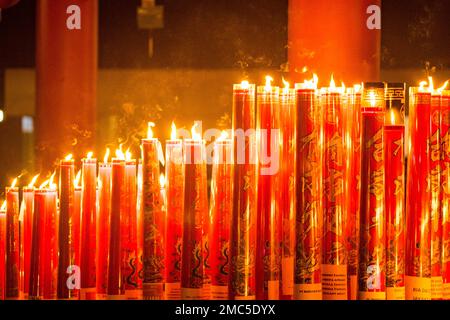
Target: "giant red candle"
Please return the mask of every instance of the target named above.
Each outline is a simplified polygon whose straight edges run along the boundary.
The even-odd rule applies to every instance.
[[[233,147],[232,140],[227,138],[226,132],[214,143],[214,147],[211,190],[211,207],[209,243],[210,245],[210,267],[211,289],[211,299],[216,300],[224,300],[228,299],[228,286],[230,261],[229,256],[230,228],[230,224],[232,212],[232,207],[233,159]]]
[[[74,208],[73,219],[74,253],[74,260],[76,266],[80,266],[81,246],[81,201],[82,189],[80,185],[81,179],[81,170],[79,170],[75,176],[74,185]],[[80,296],[80,291],[78,288],[78,296]]]
[[[294,280],[294,298],[301,300],[322,300],[321,267],[321,216],[321,178],[322,174],[321,155],[321,134],[320,111],[316,94],[317,78],[303,82],[296,85],[296,164],[295,174],[296,206],[296,213],[295,228],[296,232],[295,245]]]
[[[166,227],[166,254],[165,295],[167,300],[179,300],[181,297],[180,287],[181,275],[181,259],[182,237],[182,227],[184,196],[184,175],[183,158],[182,139],[177,139],[176,132],[176,128],[173,124],[172,129],[172,136],[170,140],[166,141],[166,164],[165,168],[166,178],[166,191],[167,201],[166,210],[167,214]]]
[[[81,206],[82,210],[81,215],[81,244],[80,248],[81,252],[80,260],[81,276],[81,284],[80,299],[85,300],[96,300],[96,264],[95,260],[96,256],[96,198],[97,160],[92,157],[92,153],[88,153],[88,157],[82,160],[82,202]]]
[[[108,261],[108,287],[107,291],[108,299],[114,300],[125,298],[124,293],[122,269],[122,253],[121,242],[123,241],[122,236],[123,235],[122,230],[123,206],[125,186],[125,159],[118,153],[116,158],[112,159],[111,190],[111,201],[110,224],[109,258]]]
[[[99,188],[98,199],[97,230],[97,270],[96,281],[97,299],[107,299],[108,277],[108,259],[109,255],[110,227],[111,203],[111,163],[108,162],[109,153],[109,149],[107,149],[103,162],[99,164],[98,182]]]
[[[19,281],[20,277],[19,272],[20,268],[19,255],[19,190],[15,185],[18,179],[15,179],[11,187],[6,188],[6,239],[6,257],[5,264],[6,262],[5,273],[6,271],[5,279],[5,299],[19,299]]]
[[[360,203],[361,149],[361,85],[356,85],[352,88],[348,88],[346,92],[345,101],[345,114],[344,118],[345,134],[344,138],[345,144],[344,146],[346,162],[344,182],[345,206],[347,214],[346,225],[346,244],[348,257],[347,282],[347,296],[349,300],[356,300],[358,297],[358,289],[357,278],[359,258],[359,241]]]
[[[442,90],[441,94],[440,109],[440,130],[442,145],[441,151],[442,153],[441,159],[442,175],[442,228],[442,269],[443,291],[443,299],[450,300],[450,90]]]
[[[161,209],[160,187],[159,182],[160,171],[159,164],[159,149],[160,147],[158,139],[154,138],[151,128],[154,124],[150,123],[147,138],[142,140],[142,195],[143,217],[143,236],[144,240],[143,249],[143,260],[144,268],[143,291],[144,299],[158,300],[163,299],[164,271],[164,244],[163,240],[164,234],[164,218]]]
[[[183,229],[181,277],[181,298],[185,300],[198,300],[204,298],[203,286],[204,280],[204,262],[203,225],[208,214],[207,200],[206,171],[206,158],[204,141],[195,131],[195,124],[192,130],[193,135],[191,139],[184,140],[184,159],[185,177],[184,182],[185,186],[184,199]]]
[[[344,187],[344,171],[345,167],[344,158],[344,112],[342,100],[342,88],[336,88],[332,79],[329,88],[322,89],[321,99],[323,135],[323,174],[322,178],[323,188],[323,228],[322,251],[322,295],[324,300],[347,299],[347,252],[345,240],[345,223],[346,219]]]
[[[258,192],[257,161],[256,136],[255,86],[244,81],[240,84],[235,84],[233,88],[233,123],[234,145],[234,170],[233,193],[233,213],[231,223],[230,261],[229,292],[230,299],[255,299],[256,295],[255,267],[256,249],[257,196]]]
[[[384,135],[385,157],[385,195],[386,239],[386,300],[405,300],[405,295],[404,275],[405,269],[405,240],[404,187],[405,172],[404,167],[404,119],[405,83],[387,83],[385,87],[386,112],[385,119]]]
[[[405,294],[406,300],[431,299],[431,223],[431,190],[428,184],[428,176],[430,172],[431,162],[429,143],[431,139],[431,115],[430,111],[431,93],[422,87],[410,87],[409,106],[408,154],[407,175],[406,210],[406,229]]]
[[[43,262],[43,299],[48,300],[52,300],[57,298],[58,268],[58,233],[59,217],[57,203],[58,192],[56,184],[53,183],[54,173],[50,179],[48,191],[46,199],[46,211],[44,215],[44,230],[43,259],[41,262]],[[67,281],[64,281],[64,285],[66,285]]]
[[[5,296],[5,279],[6,281],[5,273],[5,269],[6,265],[5,264],[6,236],[6,201],[5,201],[0,208],[0,300],[4,300]]]
[[[386,272],[385,239],[384,188],[385,190],[384,165],[384,83],[364,83],[362,102],[361,151],[361,204],[360,227],[359,269],[358,273],[359,299],[379,299],[384,300],[386,296],[385,276]]]
[[[59,221],[59,252],[57,294],[58,299],[70,299],[77,296],[76,290],[71,290],[67,285],[68,274],[67,271],[69,267],[75,265],[75,247],[73,230],[74,202],[74,181],[75,175],[74,170],[74,162],[70,155],[60,162],[59,189],[60,194],[59,195],[60,210]]]

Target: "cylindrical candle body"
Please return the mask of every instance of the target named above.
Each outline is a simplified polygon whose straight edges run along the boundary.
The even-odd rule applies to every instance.
[[[362,148],[361,163],[361,201],[360,234],[359,265],[358,278],[360,299],[379,299],[384,300],[386,296],[385,281],[386,264],[385,253],[385,243],[384,182],[384,83],[365,83],[364,87],[362,105],[361,150]]]
[[[233,123],[234,145],[234,170],[233,193],[233,212],[231,226],[231,241],[230,245],[231,259],[229,282],[229,293],[230,299],[255,299],[256,295],[255,269],[257,206],[258,185],[257,166],[258,161],[256,145],[255,100],[255,85],[240,85],[234,85],[233,92]]]
[[[75,186],[74,195],[74,208],[73,223],[74,245],[74,251],[75,255],[74,262],[75,260],[75,265],[80,266],[81,254],[81,206],[82,190],[80,186]],[[79,289],[77,294],[80,295]]]
[[[264,299],[279,300],[279,295],[281,272],[281,227],[282,219],[279,208],[280,200],[279,184],[281,175],[279,174],[280,156],[279,87],[257,87],[257,127],[259,139],[259,150],[260,160],[258,176],[258,236],[256,262],[256,283],[257,287],[256,298],[260,300]]]
[[[441,151],[442,185],[442,255],[442,268],[443,290],[443,299],[450,300],[450,90],[444,90],[441,95],[440,108],[441,115],[440,118],[440,130],[442,145]]]
[[[431,166],[431,160],[429,147],[429,143],[431,136],[431,121],[430,106],[431,94],[427,92],[419,92],[419,88],[410,88],[410,96],[408,142],[409,149],[408,154],[407,176],[406,209],[406,260],[405,264],[406,268],[405,273],[405,295],[407,300],[418,299],[431,299],[431,210],[431,190],[428,186],[428,177]]]
[[[59,189],[60,193],[59,198],[60,209],[59,222],[59,252],[57,294],[58,299],[70,299],[75,297],[79,293],[74,290],[69,289],[67,282],[69,275],[67,271],[69,267],[75,265],[75,248],[73,228],[74,204],[74,160],[63,160],[60,164]]]
[[[58,226],[59,224],[57,202],[57,190],[49,189],[46,198],[46,211],[44,215],[45,218],[44,223],[44,232],[43,267],[43,298],[48,300],[57,298],[58,263]]]
[[[359,251],[360,194],[361,158],[361,93],[359,89],[349,88],[345,98],[344,134],[345,148],[344,146],[346,160],[344,182],[345,206],[347,215],[346,222],[346,243],[348,259],[347,278],[347,296],[349,300],[356,300],[358,297],[358,285],[357,281],[358,273]]]
[[[82,166],[82,185],[81,224],[81,245],[80,250],[81,285],[80,298],[83,300],[96,300],[96,266],[95,262],[96,254],[96,159],[83,159]]]
[[[19,191],[17,187],[12,188],[6,188],[6,200],[7,204],[6,209],[6,266],[5,268],[6,272],[5,299],[19,299],[19,283],[20,277],[19,272],[20,268],[19,245]]]
[[[136,202],[137,212],[137,248],[138,264],[137,262],[138,277],[137,282],[139,290],[143,291],[143,245],[144,241],[143,236],[143,221],[142,188],[142,160],[139,160],[137,172],[137,198]]]
[[[344,188],[344,171],[345,167],[344,158],[344,113],[342,101],[342,94],[328,89],[321,97],[322,112],[323,140],[323,174],[322,178],[323,188],[323,209],[323,219],[322,258],[322,268],[321,272],[322,276],[323,299],[328,300],[341,299],[347,299],[347,251],[345,239],[345,230],[346,214]]]
[[[384,132],[385,158],[385,195],[386,239],[386,296],[387,300],[405,300],[405,295],[404,275],[405,273],[405,240],[404,187],[405,172],[404,167],[404,114],[405,84],[401,83],[388,83],[385,87],[386,111]]]
[[[125,163],[125,191],[123,219],[122,226],[124,229],[124,238],[122,244],[122,268],[124,280],[124,287],[126,298],[134,300],[142,298],[142,290],[139,290],[138,285],[138,268],[137,217],[137,211],[136,202],[137,198],[136,167],[136,160],[130,160]]]
[[[296,176],[295,180],[296,188],[296,219],[295,226],[296,234],[294,276],[294,298],[301,300],[322,300],[321,267],[321,223],[321,178],[322,174],[321,155],[321,137],[320,133],[321,127],[319,110],[315,90],[305,88],[300,85],[296,85],[296,110],[297,114],[296,139]]]
[[[32,241],[33,223],[34,201],[34,194],[35,190],[34,187],[29,188],[23,188],[23,202],[24,207],[23,212],[23,244],[22,242],[23,250],[23,288],[24,298],[27,299],[29,290],[30,268],[31,246]]]
[[[108,287],[107,291],[108,299],[120,299],[124,298],[122,271],[122,256],[121,245],[122,227],[121,223],[123,215],[123,207],[125,183],[125,160],[113,159],[112,162],[111,187],[111,202],[110,225],[109,257],[108,262]]]
[[[166,209],[167,214],[166,227],[166,264],[165,295],[167,300],[179,300],[181,297],[180,285],[181,277],[181,262],[182,240],[182,227],[184,200],[184,174],[182,140],[169,140],[166,143],[166,189],[167,202]]]
[[[162,205],[160,195],[159,175],[160,175],[158,152],[158,147],[159,141],[153,138],[151,139],[144,139],[142,142],[142,150],[143,158],[142,163],[143,177],[142,203],[143,207],[143,233],[144,241],[143,256],[144,270],[143,291],[144,299],[155,300],[163,299],[164,261],[164,244],[163,240],[164,232],[164,217],[161,211]]]
[[[108,277],[108,262],[109,252],[110,230],[111,206],[112,202],[111,197],[111,180],[112,166],[108,163],[99,163],[99,178],[98,210],[96,228],[97,226],[97,270],[96,281],[97,299],[107,299]]]
[[[211,194],[211,215],[209,240],[210,248],[210,259],[211,295],[211,299],[216,300],[228,300],[228,295],[229,269],[230,265],[229,256],[230,228],[233,201],[232,197],[233,169],[233,148],[232,140],[221,140],[214,143],[214,159],[212,171]]]
[[[6,279],[5,274],[5,270],[6,264],[5,266],[6,248],[6,211],[4,211],[0,210],[0,300],[4,300],[5,296],[5,281]]]
[[[204,279],[204,269],[203,224],[207,218],[208,214],[207,200],[206,169],[205,163],[206,159],[204,141],[187,139],[184,145],[185,191],[184,200],[183,233],[181,280],[181,298],[185,300],[198,300],[204,297],[203,287]]]

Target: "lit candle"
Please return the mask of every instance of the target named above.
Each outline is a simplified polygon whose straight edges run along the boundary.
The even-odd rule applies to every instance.
[[[123,260],[121,243],[123,240],[123,231],[122,220],[124,216],[123,210],[125,197],[124,198],[125,188],[125,157],[121,150],[116,150],[116,158],[112,158],[111,191],[111,202],[110,225],[109,257],[108,264],[108,287],[107,291],[108,299],[113,300],[125,299],[122,270],[122,260]]]
[[[440,130],[442,145],[441,151],[442,153],[441,163],[442,173],[442,230],[442,268],[443,290],[443,299],[450,300],[450,130],[450,90],[444,90],[445,86],[443,86],[440,91],[441,95],[441,99],[440,103],[441,109]]]
[[[296,85],[296,169],[295,187],[297,196],[296,205],[296,218],[295,227],[296,232],[294,274],[294,299],[303,300],[322,300],[321,267],[321,192],[321,178],[322,174],[321,155],[321,120],[316,90],[318,80],[315,74],[313,79],[305,81]]]
[[[344,191],[346,204],[345,205],[347,213],[346,226],[346,242],[348,258],[347,281],[347,295],[349,300],[357,300],[358,296],[358,283],[357,283],[359,259],[359,238],[360,206],[360,187],[361,163],[361,85],[356,85],[352,88],[347,88],[345,99],[344,133],[346,166],[345,164]]]
[[[96,300],[96,266],[95,262],[96,254],[96,182],[97,160],[92,157],[92,152],[89,152],[86,158],[82,160],[82,185],[81,224],[81,254],[80,261],[81,281],[80,300]]]
[[[143,245],[144,241],[143,236],[143,221],[142,188],[142,160],[140,159],[138,164],[137,175],[137,198],[136,202],[137,210],[137,253],[138,258],[137,263],[137,269],[138,273],[137,284],[138,289],[143,292]]]
[[[165,295],[167,300],[179,300],[181,297],[180,285],[181,277],[181,259],[182,237],[182,227],[184,196],[184,178],[183,155],[183,149],[182,140],[177,138],[175,123],[172,127],[171,139],[166,141],[166,186],[167,204],[166,208],[167,212],[166,235],[166,264]]]
[[[295,168],[296,144],[295,140],[296,128],[295,90],[289,88],[289,83],[283,80],[285,87],[280,92],[280,123],[281,137],[280,146],[281,150],[280,161],[280,205],[280,211],[282,230],[281,228],[282,242],[281,274],[280,299],[292,299],[293,295],[295,243]]]
[[[81,180],[81,168],[77,173],[75,177],[74,184],[74,208],[73,219],[74,253],[74,257],[75,265],[80,267],[81,251],[81,202],[82,188],[80,184]],[[79,289],[75,291],[78,293],[78,298],[80,295],[80,291]]]
[[[257,170],[256,127],[255,118],[256,114],[255,107],[255,85],[244,81],[240,84],[235,84],[233,88],[233,118],[234,152],[233,212],[231,226],[230,260],[229,291],[230,299],[242,299],[248,300],[256,298],[256,289],[255,272],[257,207]]]
[[[164,218],[161,211],[161,202],[159,181],[160,171],[159,164],[161,148],[159,140],[153,137],[152,127],[155,125],[149,122],[147,138],[142,140],[142,194],[143,216],[143,236],[144,240],[143,249],[144,276],[143,283],[143,291],[144,299],[151,300],[161,300],[164,296],[163,289],[164,281],[164,245],[163,241],[164,231]]]
[[[15,186],[17,182],[17,177],[13,182],[11,186],[6,188],[6,249],[6,276],[5,299],[19,299],[19,284],[20,276],[19,272],[20,268],[19,253],[19,189]]]
[[[344,87],[337,88],[333,79],[331,77],[330,87],[322,89],[321,100],[321,107],[323,111],[322,123],[323,129],[323,174],[322,178],[323,188],[323,229],[322,252],[322,264],[321,268],[322,280],[322,296],[324,300],[343,300],[347,299],[347,251],[345,239],[345,212],[344,175],[345,170],[344,147],[344,139],[345,135],[343,122],[344,118],[343,102],[342,104]]]
[[[68,289],[67,282],[68,275],[67,272],[68,267],[75,264],[75,247],[73,230],[74,200],[74,179],[75,175],[74,170],[74,161],[71,154],[60,162],[60,168],[59,183],[60,187],[59,202],[60,206],[59,225],[59,251],[58,274],[58,278],[57,297],[60,299],[72,299],[77,296],[77,291]]]
[[[384,83],[365,83],[362,102],[362,133],[361,146],[362,150],[361,185],[360,243],[359,258],[359,299],[368,300],[378,299],[382,300],[386,299],[385,278],[386,265],[385,252],[385,229],[384,196],[385,189],[384,174]]]
[[[99,189],[98,198],[97,231],[97,254],[96,283],[97,299],[102,300],[107,299],[108,277],[108,265],[110,232],[111,198],[111,173],[112,169],[111,164],[109,161],[110,149],[107,147],[104,157],[103,162],[99,163],[98,184]]]
[[[4,201],[0,208],[0,300],[4,300],[5,298],[5,282],[6,278],[5,276],[6,274],[5,270],[6,264],[5,266],[6,248],[6,201]]]
[[[386,239],[386,296],[387,300],[405,300],[404,270],[405,262],[405,230],[404,225],[405,221],[404,206],[404,125],[405,83],[387,83],[385,87],[386,110],[384,132],[385,158],[385,195]]]
[[[430,254],[431,248],[431,190],[428,185],[428,177],[431,167],[431,156],[429,150],[429,145],[431,138],[431,95],[430,90],[425,89],[423,82],[420,87],[410,87],[410,96],[408,142],[407,187],[406,198],[406,231],[405,296],[407,300],[413,300],[422,299],[427,300],[431,299],[431,258]]]
[[[23,280],[23,289],[24,299],[28,299],[30,272],[30,265],[31,249],[32,233],[33,229],[32,225],[33,223],[34,201],[34,194],[35,190],[34,185],[39,175],[35,175],[28,186],[23,188],[23,198],[21,212],[23,212],[23,244],[22,242],[23,250],[22,252],[23,256],[23,266],[21,263],[21,267],[23,267],[23,276],[21,277]]]
[[[223,131],[221,136],[214,144],[214,159],[212,171],[211,194],[211,204],[210,231],[209,237],[210,253],[211,300],[227,300],[229,295],[228,292],[229,269],[230,265],[229,256],[230,228],[233,201],[232,197],[233,169],[233,147],[232,140],[228,138],[226,131]]]
[[[204,262],[203,225],[208,215],[206,176],[206,157],[205,142],[201,139],[201,135],[195,131],[196,124],[192,129],[192,139],[185,139],[184,144],[185,190],[184,201],[183,232],[182,260],[181,277],[181,298],[185,300],[196,300],[203,299],[205,295],[203,290],[204,276]]]
[[[123,265],[124,288],[126,298],[133,300],[142,298],[142,291],[138,287],[138,260],[137,225],[137,209],[136,205],[137,195],[137,186],[136,177],[137,171],[135,159],[131,159],[131,153],[126,152],[125,175],[125,193],[123,219],[122,225],[125,229],[124,232],[124,238],[121,244],[122,245]]]

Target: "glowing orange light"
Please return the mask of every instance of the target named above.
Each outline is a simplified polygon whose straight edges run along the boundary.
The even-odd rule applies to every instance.
[[[115,154],[117,159],[121,160],[125,160],[125,155],[122,150],[122,146],[121,144],[118,150],[117,148]]]
[[[271,91],[272,86],[271,85],[272,80],[273,82],[273,78],[271,76],[267,75],[265,78],[266,82],[265,83],[265,90],[267,91]]]
[[[147,139],[152,139],[153,137],[153,132],[152,128],[155,127],[155,123],[151,122],[148,122],[147,135]]]
[[[56,174],[56,170],[50,177],[49,182],[49,189],[54,190],[58,189],[57,188],[57,184],[54,182],[54,178]]]
[[[197,129],[198,124],[199,123],[195,122],[191,129],[192,139],[195,140],[201,140],[201,133],[197,132],[196,127]]]
[[[445,81],[443,85],[436,90],[438,94],[442,94],[442,93],[446,88],[449,82],[449,80]]]
[[[76,175],[75,179],[74,180],[74,185],[76,188],[80,187],[81,175],[81,170],[79,170]]]
[[[33,188],[40,174],[38,174],[34,176],[31,181],[28,185],[27,187],[29,188]]]
[[[6,203],[7,205],[6,200],[4,200],[1,207],[0,206],[0,211],[3,212],[7,211],[6,210]]]
[[[369,93],[369,97],[370,105],[373,107],[377,106],[376,105],[376,96],[375,92],[371,91]]]
[[[110,150],[111,149],[107,148],[106,149],[103,161],[104,163],[108,163],[109,158],[110,154]]]
[[[228,137],[228,132],[225,130],[224,129],[221,133],[220,137],[216,140],[219,141],[223,141],[227,139]]]
[[[159,180],[160,186],[162,188],[166,187],[165,186],[166,181],[165,176],[165,175],[161,173]]]
[[[330,91],[332,90],[336,90],[336,87],[335,82],[333,76],[333,74],[331,74],[331,78],[329,87]]]
[[[93,153],[94,152],[88,152],[86,158],[88,159],[92,159]]]
[[[284,77],[282,77],[282,80],[284,87],[283,89],[284,93],[288,93],[289,91],[290,86],[289,82],[284,79]]]
[[[249,87],[249,82],[247,80],[243,80],[242,82],[241,80],[241,88],[244,89],[248,89]]]
[[[171,140],[175,140],[177,137],[177,130],[176,126],[174,122],[172,122],[171,127]]]
[[[125,160],[127,161],[131,161],[132,159],[132,155],[130,151],[129,150],[128,148],[125,153]]]
[[[14,188],[16,185],[18,180],[17,176],[13,181],[10,187],[10,188]]]
[[[69,161],[73,159],[73,155],[72,154],[68,154],[65,158],[64,160],[67,161]]]

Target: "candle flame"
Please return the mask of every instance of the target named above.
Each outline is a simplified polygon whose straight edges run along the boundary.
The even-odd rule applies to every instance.
[[[314,72],[313,77],[313,78],[309,80],[304,80],[303,84],[300,85],[301,88],[306,89],[317,89],[318,79],[317,73],[316,75]]]
[[[273,78],[271,76],[267,75],[265,78],[266,82],[265,83],[265,90],[267,91],[271,91],[272,86],[271,85],[272,80],[273,82]]]
[[[1,211],[5,212],[6,210],[6,204],[7,206],[6,200],[4,200],[0,208],[0,212]]]
[[[48,179],[44,181],[39,187],[40,191],[41,190],[45,188],[49,185],[50,179]]]
[[[442,93],[446,88],[449,82],[449,80],[446,80],[443,85],[436,90],[438,94],[442,94]]]
[[[290,86],[289,82],[284,79],[284,77],[282,77],[282,80],[284,87],[283,89],[284,93],[288,93],[289,91]]]
[[[166,181],[165,176],[162,172],[160,175],[159,181],[161,189],[162,188],[166,187],[165,186]]]
[[[56,174],[56,172],[55,170],[51,176],[50,175],[49,183],[49,187],[51,190],[55,190],[57,189],[57,185],[54,181],[54,178]]]
[[[431,76],[428,77],[429,83],[428,81],[429,86],[428,88],[429,92],[433,93],[434,89],[434,87],[433,80]]]
[[[356,84],[353,86],[354,90],[355,93],[359,93],[361,90],[363,86],[361,85],[363,84]]]
[[[80,187],[81,175],[81,170],[79,170],[76,175],[75,179],[74,180],[74,187]]]
[[[241,88],[244,89],[248,89],[249,87],[249,82],[247,80],[243,80],[242,82],[241,80]]]
[[[346,87],[343,81],[341,83],[341,93],[345,93],[345,91]]]
[[[122,150],[122,145],[120,145],[118,150],[117,148],[115,154],[117,159],[121,160],[125,160],[125,155]]]
[[[28,185],[27,187],[29,188],[33,188],[40,174],[38,174],[34,176],[31,181]]]
[[[329,88],[331,90],[335,90],[336,88],[335,82],[333,76],[333,74],[331,74],[331,78]]]
[[[424,92],[425,91],[425,87],[427,84],[427,82],[425,81],[421,81],[419,84],[419,90],[420,92]]]
[[[396,119],[395,111],[392,109],[390,111],[390,120],[392,125],[396,123],[395,119]]]
[[[73,159],[73,155],[72,154],[68,154],[64,159],[65,161],[69,161]]]
[[[103,163],[108,163],[109,158],[110,154],[110,150],[111,149],[107,148],[106,149],[103,161],[105,162]]]
[[[176,126],[174,122],[172,122],[171,127],[171,140],[175,140],[177,137],[177,130]]]
[[[152,139],[153,137],[153,132],[152,128],[155,127],[155,123],[151,122],[148,122],[147,135],[147,139]]]
[[[88,159],[92,159],[93,155],[93,152],[89,151],[91,152],[88,152],[86,158]]]
[[[125,153],[125,160],[127,161],[131,161],[132,159],[132,155],[128,148]]]
[[[373,107],[375,107],[376,103],[376,97],[375,92],[371,91],[369,93],[369,97],[370,105]]]
[[[302,69],[302,73],[306,73],[308,71],[308,67],[306,66],[305,65]]]
[[[10,188],[14,188],[16,186],[18,179],[18,177],[16,177],[12,182],[11,186],[10,187]]]
[[[198,125],[198,124],[199,123],[195,122],[191,129],[192,139],[195,140],[201,140],[201,135],[200,133],[196,131],[196,129]]]
[[[228,132],[225,130],[224,129],[221,133],[220,137],[216,140],[219,141],[223,141],[227,139],[228,137]]]

